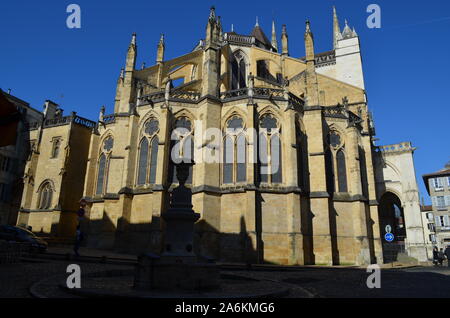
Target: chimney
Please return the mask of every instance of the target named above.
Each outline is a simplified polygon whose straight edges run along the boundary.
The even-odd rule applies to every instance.
[[[54,102],[50,100],[46,100],[44,106],[44,118],[47,119],[54,119],[59,105]]]

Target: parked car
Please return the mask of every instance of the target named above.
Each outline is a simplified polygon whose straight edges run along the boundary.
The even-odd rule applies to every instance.
[[[29,243],[33,252],[37,251],[41,253],[47,251],[48,243],[42,239],[36,236],[35,234],[28,230],[17,226],[4,225],[0,225],[0,240],[3,240],[17,242]]]

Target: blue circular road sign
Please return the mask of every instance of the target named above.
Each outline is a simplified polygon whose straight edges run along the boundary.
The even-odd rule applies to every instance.
[[[391,233],[386,233],[385,236],[384,235],[386,241],[388,242],[392,242],[394,239],[394,235]]]

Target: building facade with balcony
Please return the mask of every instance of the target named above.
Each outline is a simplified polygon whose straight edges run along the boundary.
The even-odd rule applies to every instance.
[[[423,179],[427,190],[432,202],[432,212],[434,219],[436,242],[436,246],[445,250],[446,246],[450,246],[450,162],[448,162],[443,169],[433,173],[423,175]]]

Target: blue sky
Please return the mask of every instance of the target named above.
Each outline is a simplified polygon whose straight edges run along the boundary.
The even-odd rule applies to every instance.
[[[41,109],[45,98],[59,103],[66,113],[75,110],[79,115],[96,120],[101,105],[106,105],[108,114],[112,112],[117,78],[125,60],[125,56],[132,32],[137,32],[138,54],[138,67],[144,62],[148,65],[154,64],[160,32],[166,35],[166,59],[172,58],[189,52],[204,35],[210,5],[215,5],[217,15],[221,15],[224,31],[229,31],[233,23],[236,33],[249,34],[257,16],[264,31],[270,36],[271,20],[275,18],[278,37],[281,33],[281,24],[286,24],[289,37],[290,55],[296,57],[304,56],[304,20],[309,17],[315,38],[316,52],[332,49],[332,5],[336,5],[342,28],[346,17],[360,36],[365,81],[370,107],[374,115],[378,145],[410,141],[416,146],[415,159],[417,178],[421,193],[429,201],[421,175],[441,169],[450,158],[450,103],[448,97],[450,89],[450,0],[410,1],[375,0],[267,1],[219,0],[171,1],[130,0],[126,1],[83,0],[61,1],[17,1],[2,1],[0,8],[0,86],[3,90],[12,89],[12,94],[28,102],[37,109]],[[372,2],[381,6],[382,29],[370,29],[366,27],[367,7]],[[66,28],[66,8],[71,2],[81,6],[81,29]]]

